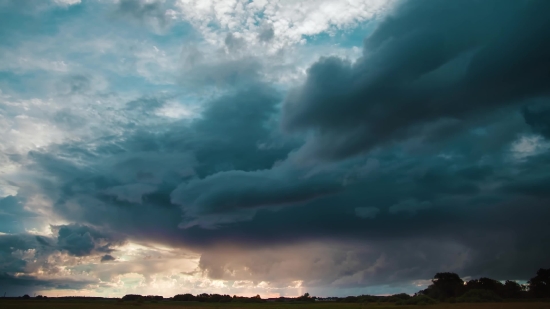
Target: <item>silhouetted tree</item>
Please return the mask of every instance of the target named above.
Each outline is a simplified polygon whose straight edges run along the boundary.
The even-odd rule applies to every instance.
[[[132,294],[128,294],[122,297],[123,302],[124,301],[136,301],[142,299],[143,297],[142,295]]]
[[[489,289],[471,289],[465,293],[461,296],[454,299],[456,303],[457,302],[473,303],[482,302],[499,302],[503,300],[498,294],[493,291]]]
[[[184,294],[180,294],[176,295],[171,299],[174,301],[195,301],[196,299],[197,298],[193,295],[188,293]]]
[[[415,295],[415,296],[405,300],[401,300],[397,302],[396,301],[396,305],[420,305],[420,306],[436,304],[438,302],[435,300],[425,295]]]
[[[151,301],[159,301],[163,300],[163,296],[152,295],[149,295],[145,296],[145,299]]]
[[[518,283],[514,281],[507,280],[503,286],[502,288],[502,292],[501,297],[505,298],[514,299],[522,298],[523,296],[524,290],[523,286]]]
[[[503,285],[502,283],[496,280],[484,277],[482,277],[482,278],[470,280],[465,285],[467,290],[478,289],[489,290],[493,291],[497,293],[502,289]]]
[[[232,302],[252,303],[257,303],[264,302],[259,295],[253,296],[255,297],[249,297],[251,298],[240,296],[236,296],[234,295],[232,299]]]
[[[412,297],[408,294],[404,293],[399,293],[401,294],[396,294],[383,298],[388,302],[397,302],[410,299]]]
[[[465,290],[464,286],[464,282],[456,273],[444,272],[442,273],[437,273],[432,280],[432,284],[426,289],[420,292],[420,294],[423,294],[435,299],[442,300],[448,299],[448,298],[460,296]]]
[[[373,302],[385,301],[386,299],[386,297],[377,296],[367,295],[360,295],[359,297],[358,295],[356,302],[366,303]],[[390,297],[396,296],[398,297],[402,294],[391,295]],[[407,294],[404,295],[406,295],[409,297],[411,297]]]
[[[537,272],[536,276],[532,278],[528,281],[529,289],[530,294],[534,297],[539,298],[550,298],[550,269],[544,269],[540,268]]]
[[[358,302],[359,298],[356,296],[348,296],[341,300],[344,302],[350,303],[354,303]]]
[[[305,294],[299,297],[297,297],[297,300],[302,301],[315,301],[312,297],[311,298],[309,293],[305,293]]]

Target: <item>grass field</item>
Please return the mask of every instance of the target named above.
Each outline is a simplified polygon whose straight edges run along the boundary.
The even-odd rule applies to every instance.
[[[5,309],[11,308],[18,309],[25,309],[29,308],[38,309],[67,309],[71,308],[84,309],[92,309],[99,308],[103,309],[118,308],[118,309],[139,307],[143,309],[222,309],[333,309],[380,309],[391,308],[396,309],[417,308],[446,309],[550,309],[550,303],[538,303],[534,302],[522,303],[497,303],[463,304],[452,304],[444,303],[427,306],[398,306],[391,304],[383,304],[331,303],[266,303],[256,304],[226,303],[222,304],[216,303],[178,302],[164,301],[156,303],[146,302],[141,303],[137,302],[119,302],[112,300],[77,301],[57,300],[0,300],[0,308]]]

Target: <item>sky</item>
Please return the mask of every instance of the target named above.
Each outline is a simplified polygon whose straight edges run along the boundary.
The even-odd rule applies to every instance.
[[[306,292],[316,296],[413,293],[426,287],[436,272],[455,272],[464,278],[529,280],[539,268],[550,268],[550,27],[550,0],[419,0],[0,0],[0,292],[12,296],[27,294],[119,297],[127,294],[164,295],[210,293],[269,297],[301,295]]]

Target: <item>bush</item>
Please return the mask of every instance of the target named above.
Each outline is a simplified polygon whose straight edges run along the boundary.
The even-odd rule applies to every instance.
[[[463,295],[459,297],[456,298],[456,302],[468,303],[487,302],[499,302],[503,299],[494,292],[489,290],[475,289],[474,289],[467,292]]]
[[[132,294],[128,294],[122,297],[123,302],[124,301],[135,301],[139,300],[144,297],[141,295]]]
[[[406,300],[402,300],[397,302],[396,305],[430,305],[435,304],[438,302],[437,301],[427,296],[423,295],[419,295],[413,297]]]
[[[180,294],[176,295],[171,299],[174,301],[195,301],[198,299],[193,295],[188,293],[186,294]]]
[[[396,294],[386,297],[385,296],[383,301],[388,302],[395,302],[404,301],[412,298],[409,294],[403,293],[399,293],[401,294]]]

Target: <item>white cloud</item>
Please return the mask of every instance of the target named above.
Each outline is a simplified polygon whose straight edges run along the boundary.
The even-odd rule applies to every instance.
[[[394,4],[394,0],[306,0],[302,1],[284,0],[257,0],[253,1],[243,0],[179,0],[176,5],[184,19],[190,21],[204,36],[208,42],[222,46],[227,33],[237,34],[249,43],[260,45],[259,33],[267,27],[273,28],[272,52],[287,46],[304,42],[304,36],[310,36],[339,29],[346,29],[373,18],[385,11]]]
[[[81,2],[81,0],[54,0],[54,3],[61,6],[69,6],[82,3]]]
[[[522,136],[512,143],[511,148],[512,153],[514,158],[518,160],[522,160],[530,156],[537,155],[547,151],[550,147],[550,142],[546,141],[543,137],[539,135],[533,136]]]
[[[304,78],[307,68],[321,56],[337,56],[354,60],[361,56],[362,50],[356,47],[345,47],[327,42],[321,42],[312,46],[305,44],[307,37],[327,33],[332,34],[339,30],[343,31],[351,29],[364,22],[377,19],[393,6],[394,0],[306,0],[302,1],[280,0],[257,0],[253,1],[243,0],[176,0],[175,7],[178,17],[192,24],[205,41],[193,48],[195,54],[199,53],[209,64],[241,59],[256,59],[262,66],[262,76],[267,82],[278,83],[284,87],[294,86]],[[189,60],[182,59],[184,74],[189,74],[186,64]],[[191,62],[196,65],[201,59],[193,57]],[[188,54],[184,45],[184,57]]]

